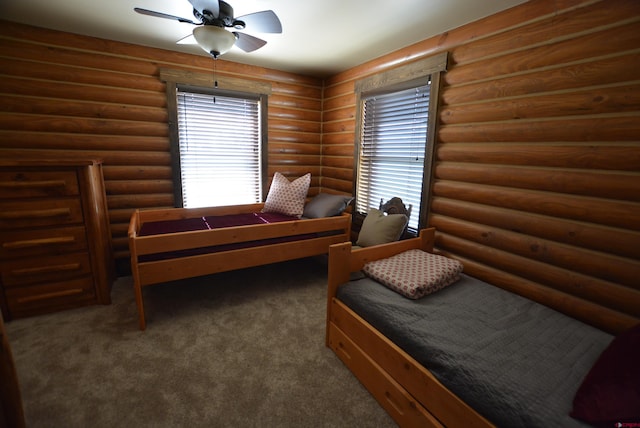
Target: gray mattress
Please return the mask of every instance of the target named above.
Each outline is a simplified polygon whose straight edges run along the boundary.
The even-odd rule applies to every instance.
[[[338,289],[338,298],[433,373],[440,382],[487,419],[500,427],[568,427],[585,425],[569,416],[574,395],[588,371],[614,337],[544,306],[463,274],[459,282],[416,301],[405,298],[368,278],[351,281]]]

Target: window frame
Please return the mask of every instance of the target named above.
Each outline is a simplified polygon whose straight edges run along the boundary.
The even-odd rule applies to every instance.
[[[353,193],[357,199],[357,179],[360,167],[360,148],[362,139],[363,119],[363,106],[365,99],[371,96],[404,90],[424,85],[431,81],[429,109],[428,110],[426,151],[424,158],[421,201],[420,206],[412,208],[412,213],[418,213],[418,230],[427,226],[431,202],[431,194],[437,125],[437,115],[440,99],[439,92],[441,84],[441,74],[447,70],[448,58],[448,52],[444,52],[421,60],[361,79],[355,82],[356,106],[356,126],[354,146],[354,174]],[[360,223],[366,214],[354,211],[355,222]],[[389,195],[390,198],[397,195]]]
[[[174,206],[179,208],[183,207],[182,181],[180,160],[177,97],[177,89],[222,96],[226,96],[255,99],[259,100],[260,106],[260,126],[261,174],[260,181],[261,191],[263,202],[266,194],[268,178],[268,98],[271,93],[271,85],[266,83],[222,76],[213,76],[213,74],[196,73],[177,70],[160,69],[160,79],[166,83],[167,107],[169,130],[170,149],[174,202]]]

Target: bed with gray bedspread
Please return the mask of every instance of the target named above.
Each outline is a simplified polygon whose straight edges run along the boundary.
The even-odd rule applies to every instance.
[[[419,300],[410,300],[368,278],[356,279],[339,288],[337,297],[431,372],[444,385],[483,416],[498,426],[513,427],[587,426],[569,416],[574,395],[589,370],[602,352],[612,340],[613,336],[530,300],[488,284],[463,274],[457,283]]]

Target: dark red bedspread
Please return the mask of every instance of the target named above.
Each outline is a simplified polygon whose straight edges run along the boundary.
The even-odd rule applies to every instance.
[[[286,221],[299,220],[299,218],[276,213],[259,213],[238,214],[219,216],[209,216],[198,218],[194,218],[153,222],[144,223],[141,228],[139,236],[148,236],[191,231],[208,230],[227,227],[274,223]],[[294,241],[316,237],[315,233],[298,235],[267,239],[238,243],[223,244],[197,248],[175,251],[139,256],[139,262],[145,262],[163,260],[202,254],[225,251],[284,242]]]
[[[277,213],[245,213],[220,216],[208,216],[204,217],[162,221],[144,223],[141,228],[139,236],[146,236],[173,233],[221,228],[247,225],[271,223],[296,220],[300,218]]]

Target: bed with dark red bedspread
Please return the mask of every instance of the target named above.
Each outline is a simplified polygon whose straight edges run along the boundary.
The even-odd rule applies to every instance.
[[[332,244],[349,241],[350,235],[351,215],[347,214],[311,219],[293,217],[281,214],[262,212],[264,203],[244,205],[188,209],[178,208],[159,210],[137,210],[133,213],[129,227],[129,245],[140,328],[144,330],[146,326],[142,288],[149,285],[243,268],[324,254]]]

